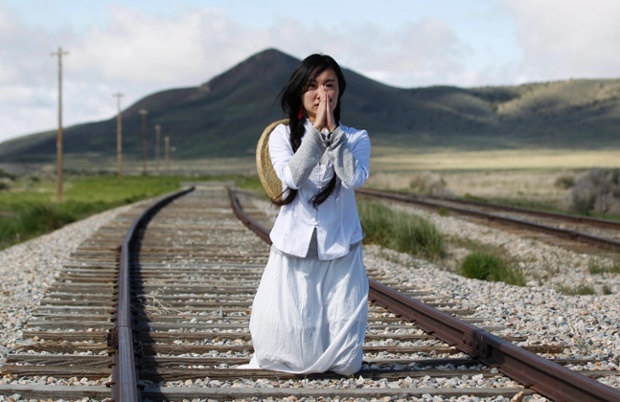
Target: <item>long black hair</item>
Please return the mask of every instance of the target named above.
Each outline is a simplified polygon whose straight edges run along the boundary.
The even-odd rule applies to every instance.
[[[337,103],[334,112],[335,122],[340,122],[341,98],[346,88],[346,81],[339,65],[331,56],[319,54],[312,54],[304,59],[296,68],[278,96],[283,112],[289,117],[290,137],[290,142],[294,153],[299,147],[305,130],[304,125],[305,119],[299,117],[299,112],[303,107],[302,97],[312,81],[325,70],[332,69],[337,77],[339,91]],[[316,208],[328,198],[336,186],[337,178],[335,174],[329,184],[312,198],[312,205]],[[282,193],[278,200],[271,201],[280,206],[291,203],[297,194],[297,190],[289,188]]]

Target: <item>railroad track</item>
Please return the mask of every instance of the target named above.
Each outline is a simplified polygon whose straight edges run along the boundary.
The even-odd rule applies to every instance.
[[[591,248],[595,247],[602,251],[617,253],[620,249],[620,222],[608,220],[520,208],[461,199],[413,195],[373,189],[361,189],[356,192],[362,195],[409,204],[484,220],[488,222],[525,230],[531,233],[535,233],[537,238],[555,244],[561,242],[562,246],[575,249],[575,245],[586,245]]]
[[[235,367],[249,360],[252,350],[248,327],[252,299],[268,255],[265,228],[259,225],[261,210],[244,203],[244,212],[232,194],[234,213],[226,188],[220,184],[189,189],[158,201],[142,216],[138,207],[100,229],[91,240],[83,244],[63,270],[24,331],[24,339],[2,368],[3,376],[15,378],[14,384],[0,386],[0,395],[20,395],[22,399],[106,400],[126,401],[149,400],[217,400],[296,397],[329,398],[447,398],[465,395],[494,398],[540,393],[553,400],[604,401],[620,400],[620,392],[550,361],[540,358],[532,352],[550,354],[563,349],[562,345],[544,345],[528,352],[511,344],[521,339],[498,339],[485,329],[472,326],[478,322],[454,301],[438,299],[425,289],[406,287],[375,267],[367,267],[372,286],[368,330],[364,348],[364,366],[353,378],[329,373],[302,376],[261,370],[239,370]],[[583,371],[593,376],[609,374]],[[260,235],[247,230],[244,223]]]

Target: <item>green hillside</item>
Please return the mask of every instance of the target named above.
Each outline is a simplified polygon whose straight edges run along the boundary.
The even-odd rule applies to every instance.
[[[343,124],[368,129],[375,145],[397,145],[402,148],[437,147],[456,147],[464,149],[503,149],[537,147],[583,149],[620,148],[620,80],[576,80],[497,87],[465,88],[442,86],[404,89],[385,85],[349,70],[344,70],[348,85],[343,100]],[[251,57],[222,74],[199,86],[161,91],[147,96],[123,111],[123,150],[126,157],[140,157],[140,109],[147,109],[149,153],[154,153],[154,124],[162,125],[162,136],[169,136],[176,149],[176,158],[194,159],[212,156],[246,156],[254,153],[256,142],[264,126],[283,115],[275,98],[299,60],[274,49],[268,49]],[[67,127],[64,131],[64,154],[86,156],[91,160],[114,158],[116,151],[116,119],[112,119]],[[16,138],[0,144],[0,158],[5,162],[52,161],[56,151],[56,130]]]

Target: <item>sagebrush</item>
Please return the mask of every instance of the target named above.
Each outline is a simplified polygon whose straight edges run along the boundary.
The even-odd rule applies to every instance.
[[[569,206],[571,210],[582,213],[594,213],[601,214],[620,215],[620,168],[611,168],[607,169],[597,168],[589,171],[581,175],[576,181],[569,195]]]

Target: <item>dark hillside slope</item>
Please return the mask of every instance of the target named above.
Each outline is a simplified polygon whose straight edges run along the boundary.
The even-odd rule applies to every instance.
[[[369,129],[374,144],[392,145],[401,147],[448,146],[472,149],[538,147],[563,148],[620,148],[620,80],[576,80],[497,87],[465,88],[442,86],[404,89],[385,85],[345,68],[347,90],[343,98],[343,124]],[[253,154],[257,139],[266,124],[283,116],[276,97],[299,61],[275,49],[268,49],[251,57],[200,86],[166,90],[147,96],[123,111],[123,150],[126,157],[140,158],[140,138],[141,122],[138,110],[147,109],[149,155],[154,154],[154,124],[162,125],[162,136],[170,136],[177,158],[190,159],[214,156],[240,156]],[[64,149],[67,154],[86,155],[92,160],[114,157],[116,152],[116,118],[68,127],[64,130]],[[19,138],[0,144],[0,158],[4,161],[49,161],[55,158],[56,132],[52,130]]]

